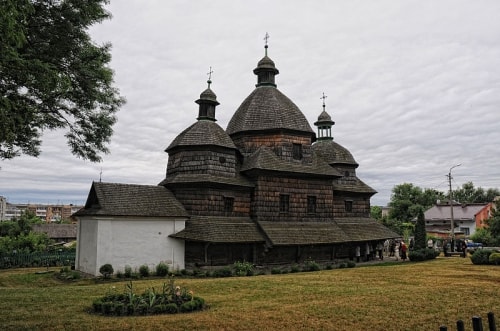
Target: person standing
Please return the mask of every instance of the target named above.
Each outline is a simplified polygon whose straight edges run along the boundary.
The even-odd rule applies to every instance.
[[[399,245],[401,244],[398,244],[394,243],[394,254],[396,261],[398,261],[400,257],[399,250],[400,252],[400,248]]]
[[[402,240],[401,245],[401,257],[403,261],[406,261],[407,255],[407,247],[406,245]]]

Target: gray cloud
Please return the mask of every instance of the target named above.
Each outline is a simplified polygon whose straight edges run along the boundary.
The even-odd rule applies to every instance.
[[[193,1],[113,1],[109,6],[113,19],[90,29],[92,36],[98,43],[111,42],[116,84],[128,102],[119,113],[108,155],[100,165],[78,160],[70,154],[61,131],[45,134],[42,156],[36,159],[24,157],[2,163],[0,173],[0,194],[12,201],[25,201],[84,203],[92,180],[98,180],[102,171],[102,181],[156,184],[164,178],[167,161],[166,148],[177,134],[195,121],[198,107],[194,102],[206,87],[208,67],[214,67],[213,88],[221,104],[217,109],[218,123],[225,128],[231,116],[257,82],[252,70],[263,55],[263,36],[267,30],[271,35],[269,53],[280,71],[277,81],[278,87],[300,107],[312,125],[321,111],[321,93],[325,91],[328,111],[336,123],[333,130],[335,140],[351,151],[359,164],[358,176],[379,192],[372,200],[372,204],[385,205],[389,200],[392,187],[407,181],[419,186],[447,190],[445,176],[451,166],[461,163],[461,167],[454,169],[454,187],[469,181],[485,188],[500,187],[500,157],[498,152],[500,112],[500,3],[496,1],[330,1],[305,2],[301,1]]]

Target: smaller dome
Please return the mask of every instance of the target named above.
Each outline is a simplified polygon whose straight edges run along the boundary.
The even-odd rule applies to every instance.
[[[332,122],[331,116],[324,110],[323,110],[321,114],[318,117],[318,121],[316,122]]]
[[[258,63],[257,68],[271,68],[275,69],[275,65],[274,61],[272,61],[266,54]]]
[[[199,101],[198,99],[196,102],[196,103],[200,104],[200,101],[210,101],[216,104],[217,105],[219,105],[219,102],[217,101],[217,97],[215,93],[209,88],[205,89],[200,95]]]

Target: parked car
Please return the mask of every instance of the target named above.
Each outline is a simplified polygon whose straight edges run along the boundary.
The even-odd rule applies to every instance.
[[[478,249],[482,249],[483,248],[483,244],[481,243],[477,243],[470,241],[468,242],[467,243],[467,251],[472,254],[473,253]]]

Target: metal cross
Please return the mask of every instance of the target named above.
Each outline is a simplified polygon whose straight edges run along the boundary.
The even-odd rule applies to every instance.
[[[208,81],[208,87],[210,87],[211,82],[212,84],[211,80],[211,76],[214,71],[213,71],[211,66],[210,65],[209,72],[207,74],[209,77],[207,83]]]
[[[269,35],[266,31],[266,34],[264,38],[265,42],[265,46],[269,45],[268,44]]]
[[[322,97],[319,99],[323,99],[323,111],[325,108],[325,98],[326,100],[327,96],[326,97],[323,91]]]

